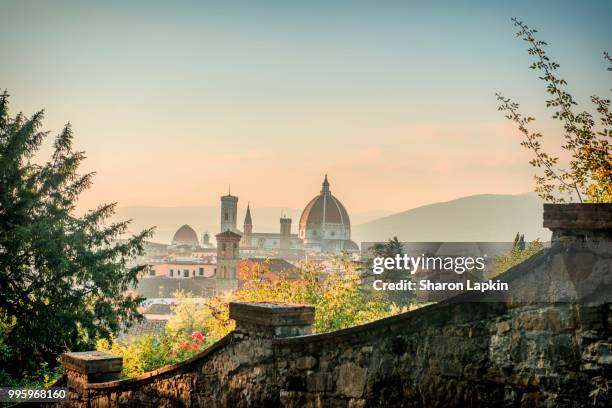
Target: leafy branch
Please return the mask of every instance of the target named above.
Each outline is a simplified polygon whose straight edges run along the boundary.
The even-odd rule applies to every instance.
[[[568,83],[555,74],[560,65],[549,58],[544,49],[547,43],[535,38],[536,30],[530,28],[520,20],[513,18],[513,23],[520,30],[515,34],[529,44],[528,54],[536,58],[529,67],[542,73],[538,78],[546,83],[546,91],[551,97],[545,101],[547,107],[556,109],[552,117],[562,122],[565,142],[561,147],[570,153],[571,157],[568,169],[559,167],[559,158],[542,151],[541,141],[543,137],[542,133],[529,131],[528,124],[536,119],[520,114],[518,104],[500,93],[496,94],[499,105],[498,110],[506,112],[506,118],[516,123],[524,138],[520,145],[534,152],[535,158],[529,162],[534,167],[543,168],[543,175],[535,175],[536,185],[535,190],[544,200],[554,202],[565,202],[567,196],[575,195],[579,201],[604,202],[612,202],[612,161],[609,149],[609,139],[612,134],[610,128],[612,121],[610,110],[610,100],[593,95],[591,100],[600,116],[599,125],[602,129],[597,129],[593,115],[586,111],[575,113],[574,108],[578,105],[573,97],[565,89]],[[611,65],[607,70],[612,70],[612,60],[608,53],[604,52],[604,57]]]

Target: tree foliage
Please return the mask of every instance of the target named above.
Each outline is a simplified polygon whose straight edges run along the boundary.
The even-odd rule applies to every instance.
[[[159,335],[150,334],[119,340],[114,338],[98,340],[96,346],[97,350],[106,352],[123,357],[123,363],[122,376],[127,377],[133,377],[152,370],[187,359],[202,351],[214,342],[212,338],[206,335],[205,323],[210,317],[207,310],[201,304],[195,303],[192,295],[180,291],[175,293],[176,303],[173,307],[173,316]]]
[[[228,302],[233,300],[237,301],[258,302],[266,301],[303,304],[315,306],[314,332],[324,332],[337,330],[385,317],[401,311],[379,293],[363,292],[361,282],[361,277],[353,263],[339,258],[332,272],[324,274],[312,264],[303,264],[295,274],[297,278],[282,275],[276,280],[268,280],[265,268],[248,268],[240,270],[244,283],[233,295],[225,294],[211,299],[206,305],[212,317],[207,322],[207,332],[214,338],[220,338],[234,329],[234,322],[229,319]]]
[[[115,339],[98,341],[96,349],[123,356],[123,376],[131,377],[192,357],[223,337],[235,328],[235,322],[229,318],[229,301],[301,303],[315,306],[314,332],[323,332],[336,330],[412,310],[422,305],[416,304],[399,307],[389,301],[378,293],[367,293],[362,290],[361,277],[351,262],[338,260],[337,270],[324,275],[319,268],[306,263],[294,273],[276,277],[265,263],[254,266],[243,262],[240,272],[243,285],[233,293],[227,292],[206,300],[204,305],[196,303],[185,293],[177,292],[177,304],[173,306],[174,315],[169,321],[164,331],[158,335],[145,335],[120,341]]]
[[[375,243],[370,249],[373,257],[388,258],[394,258],[398,255],[404,255],[404,249],[402,244],[397,237],[394,237],[385,242]],[[411,303],[415,297],[415,291],[388,291],[384,294],[389,298],[389,300],[398,305],[406,305]],[[408,272],[394,268],[389,269],[386,267],[385,272],[386,281],[393,282],[398,282],[402,280],[412,280],[413,275]],[[371,260],[365,273],[369,273],[373,270]]]
[[[9,96],[5,90],[0,96],[0,350],[0,370],[6,379],[11,378],[15,381],[37,371],[43,365],[55,366],[59,353],[89,348],[97,337],[106,337],[139,316],[137,308],[141,299],[126,295],[128,288],[136,282],[137,275],[145,266],[129,266],[135,257],[143,252],[143,240],[152,232],[148,230],[121,242],[114,240],[127,231],[127,222],[111,223],[105,222],[114,211],[115,204],[102,205],[82,216],[75,216],[74,211],[78,196],[91,185],[93,174],[79,174],[78,169],[85,156],[83,152],[73,151],[72,145],[73,135],[70,124],[66,125],[55,139],[52,156],[46,163],[38,164],[33,160],[48,133],[42,130],[43,110],[28,117],[20,113],[13,117],[9,116]]]
[[[512,249],[509,253],[501,255],[495,258],[494,263],[494,269],[492,277],[504,272],[514,266],[523,262],[543,249],[543,244],[537,239],[526,244],[526,242],[523,234],[517,233],[514,240]]]
[[[597,113],[593,114],[586,111],[577,111],[577,102],[567,90],[567,81],[558,77],[556,73],[560,65],[549,58],[544,48],[547,44],[535,37],[537,30],[529,28],[526,24],[516,19],[511,19],[519,30],[516,35],[529,44],[528,53],[535,59],[529,68],[540,72],[539,78],[546,83],[546,92],[550,95],[546,102],[546,106],[554,110],[553,118],[562,122],[565,143],[561,146],[571,157],[568,167],[560,166],[559,157],[544,152],[542,145],[543,135],[539,132],[530,131],[528,127],[535,119],[530,116],[524,116],[519,111],[519,104],[498,93],[497,98],[500,103],[499,110],[506,112],[506,117],[515,123],[524,138],[521,145],[532,151],[535,157],[529,163],[543,172],[535,175],[536,185],[535,190],[544,200],[554,202],[564,202],[569,198],[576,197],[579,201],[600,202],[612,202],[612,156],[610,150],[610,138],[612,134],[612,112],[610,112],[610,99],[594,95],[590,97]],[[607,70],[612,70],[612,61],[608,54],[604,52],[604,59],[610,64]]]

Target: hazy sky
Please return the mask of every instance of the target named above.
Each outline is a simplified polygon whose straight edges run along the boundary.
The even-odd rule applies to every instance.
[[[604,50],[612,51],[612,2],[496,2],[323,1],[173,2],[0,1],[0,87],[10,91],[13,112],[46,109],[45,127],[55,133],[69,120],[74,126],[76,148],[88,152],[84,170],[97,170],[94,187],[81,198],[80,208],[90,208],[101,202],[118,201],[120,205],[152,205],[171,206],[216,204],[229,185],[244,205],[302,208],[319,189],[325,171],[329,174],[332,190],[352,212],[408,209],[414,206],[479,193],[520,193],[532,190],[533,182],[528,153],[519,146],[519,135],[498,110],[494,92],[501,91],[522,103],[522,109],[542,120],[549,114],[543,109],[544,85],[528,67],[530,60],[524,43],[514,37],[513,15],[538,28],[578,100],[586,103],[593,92],[609,95],[612,79],[601,56]],[[559,132],[551,134],[551,144],[558,143]]]

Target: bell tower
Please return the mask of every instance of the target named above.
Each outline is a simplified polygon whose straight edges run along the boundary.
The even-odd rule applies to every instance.
[[[231,190],[227,195],[221,197],[221,223],[220,227],[221,229],[221,233],[228,231],[237,232],[237,209],[238,197],[231,195]]]
[[[292,221],[291,219],[284,216],[280,218],[280,253],[284,254],[290,249],[290,245],[291,225]]]
[[[229,230],[216,235],[217,245],[217,261],[216,274],[217,292],[228,291],[234,290],[238,288],[239,268],[240,257],[239,254],[239,243],[242,236]]]

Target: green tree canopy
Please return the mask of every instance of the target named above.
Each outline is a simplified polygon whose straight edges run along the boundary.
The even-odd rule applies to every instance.
[[[402,256],[404,252],[403,244],[399,241],[397,237],[393,237],[384,242],[375,243],[370,249],[373,258],[377,257],[384,258],[394,258],[398,255]],[[414,301],[415,295],[413,291],[388,291],[384,294],[389,298],[389,300],[398,305],[406,305]],[[386,282],[398,282],[402,280],[412,280],[412,275],[408,272],[394,268],[390,269],[386,269],[384,276]],[[366,273],[372,270],[372,258],[367,266]]]
[[[528,243],[525,240],[524,234],[517,233],[514,239],[512,248],[508,253],[497,256],[494,260],[494,268],[493,273],[488,277],[491,278],[500,274],[506,271],[512,267],[521,263],[542,250],[544,247],[542,243],[537,239]]]
[[[42,366],[57,364],[57,355],[68,350],[78,350],[92,346],[97,337],[107,337],[122,325],[140,316],[137,309],[141,299],[127,294],[128,289],[136,282],[137,275],[145,266],[134,266],[131,261],[143,251],[143,241],[152,231],[146,230],[126,240],[117,240],[126,230],[128,222],[111,223],[106,220],[114,213],[115,204],[102,205],[82,216],[75,216],[75,204],[80,194],[91,185],[93,174],[77,174],[78,168],[85,157],[83,152],[75,152],[72,148],[73,133],[68,123],[56,138],[52,156],[45,164],[37,164],[33,160],[48,132],[41,131],[43,110],[28,117],[20,113],[13,117],[9,115],[9,96],[5,90],[0,96],[0,347],[0,381],[7,383],[36,372]]]

